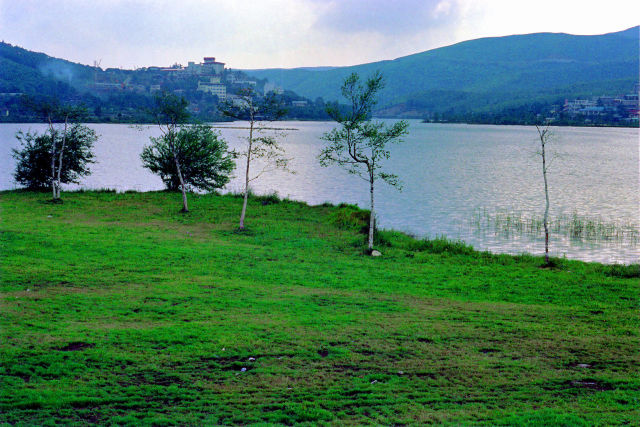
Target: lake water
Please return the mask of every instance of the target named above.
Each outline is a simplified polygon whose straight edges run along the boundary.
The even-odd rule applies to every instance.
[[[515,229],[497,231],[496,218],[516,215],[522,218],[541,217],[544,210],[543,182],[535,127],[446,124],[426,124],[410,120],[410,133],[402,143],[392,147],[388,170],[398,174],[405,184],[401,193],[380,182],[376,189],[377,213],[380,227],[402,230],[418,236],[446,236],[453,239],[461,239],[477,248],[496,252],[541,254],[544,249],[543,234],[522,233]],[[638,232],[640,202],[638,130],[609,128],[555,128],[551,149],[556,154],[549,171],[551,217],[572,216],[595,219],[598,223]],[[305,201],[311,204],[348,202],[368,208],[368,183],[336,167],[320,168],[316,157],[323,144],[319,137],[335,125],[328,122],[277,122],[279,128],[292,128],[283,139],[283,145],[292,162],[295,175],[280,172],[264,175],[252,185],[256,193],[277,192],[280,196]],[[95,148],[97,163],[92,166],[92,175],[83,180],[79,187],[143,191],[160,190],[164,186],[159,178],[141,167],[139,155],[148,138],[160,134],[155,127],[105,124],[91,124],[100,136]],[[609,263],[631,263],[640,261],[640,249],[636,238],[622,238],[610,240],[573,238],[559,230],[551,235],[551,251],[553,255]],[[18,146],[14,135],[18,129],[43,131],[46,126],[38,124],[0,124],[0,190],[17,188],[12,177],[14,165],[10,149]],[[222,125],[221,133],[232,148],[242,148],[247,131],[234,128],[245,126],[241,121]],[[224,190],[239,192],[241,188],[240,172],[236,170],[236,176]]]

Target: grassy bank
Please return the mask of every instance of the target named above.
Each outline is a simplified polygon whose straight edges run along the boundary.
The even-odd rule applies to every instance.
[[[463,245],[439,241],[416,241],[399,233],[384,232],[378,238],[383,257],[363,256],[365,214],[350,207],[315,206],[267,198],[250,200],[246,233],[234,231],[242,200],[233,196],[190,195],[191,214],[181,214],[178,193],[65,193],[63,205],[46,204],[47,194],[3,191],[0,195],[0,283],[1,287],[0,348],[0,422],[15,424],[91,423],[148,424],[351,423],[416,424],[420,423],[594,425],[635,423],[640,417],[638,266],[620,267],[561,260],[555,269],[541,269],[541,257],[480,254]]]

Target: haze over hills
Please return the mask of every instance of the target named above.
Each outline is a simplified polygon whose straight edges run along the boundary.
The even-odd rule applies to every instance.
[[[311,99],[321,97],[327,101],[340,100],[340,82],[353,71],[365,77],[378,69],[384,74],[387,84],[380,98],[378,113],[394,116],[419,117],[435,112],[489,112],[525,104],[555,102],[559,99],[589,96],[623,94],[632,91],[639,75],[639,27],[634,27],[623,31],[596,36],[579,36],[560,33],[543,33],[476,39],[391,60],[346,67],[244,70],[249,75],[267,80]]]

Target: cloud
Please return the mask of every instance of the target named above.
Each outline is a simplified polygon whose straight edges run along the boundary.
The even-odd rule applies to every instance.
[[[102,67],[165,65],[198,61],[204,56],[214,56],[234,68],[288,67],[330,65],[349,65],[394,58],[473,38],[539,31],[562,31],[583,34],[620,30],[637,24],[640,2],[627,0],[608,0],[606,7],[599,2],[544,0],[533,2],[506,0],[263,0],[257,1],[215,0],[0,0],[0,33],[5,41],[55,56],[86,64],[102,58]]]
[[[225,0],[183,0],[179,2],[164,0],[151,1],[137,0],[98,0],[90,1],[68,0],[0,0],[0,29],[6,41],[85,64],[101,57],[105,66],[133,66],[164,65],[191,60],[199,60],[204,56],[212,55],[227,61],[240,58],[237,66],[251,58],[264,60],[300,42],[307,31],[312,18],[303,4],[294,0],[271,0],[263,2],[241,2]]]
[[[335,0],[318,0],[314,1],[318,8],[319,15],[316,22],[316,27],[325,30],[333,30],[345,33],[352,33],[365,32],[399,36],[421,32],[452,23],[458,19],[459,11],[458,2],[451,0],[350,0],[345,1]]]

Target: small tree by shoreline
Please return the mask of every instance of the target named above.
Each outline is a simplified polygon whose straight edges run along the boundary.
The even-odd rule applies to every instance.
[[[390,152],[387,148],[387,144],[401,142],[401,138],[408,133],[408,121],[399,121],[390,126],[369,120],[375,103],[377,94],[384,86],[383,76],[377,71],[362,84],[358,75],[354,73],[345,79],[341,89],[343,97],[349,101],[350,111],[343,114],[337,104],[331,107],[327,111],[331,118],[338,123],[338,127],[329,132],[325,133],[322,137],[327,143],[318,156],[321,166],[326,167],[332,164],[336,164],[344,169],[368,182],[370,195],[370,212],[368,236],[368,249],[371,254],[373,250],[375,222],[375,200],[374,193],[376,180],[380,179],[395,188],[401,189],[402,185],[397,175],[382,171],[382,162],[390,157]]]
[[[85,107],[68,104],[60,104],[58,100],[48,99],[36,100],[26,97],[21,100],[25,107],[33,111],[41,117],[48,125],[47,134],[28,133],[18,132],[15,137],[23,144],[22,150],[13,150],[13,157],[17,160],[16,171],[14,175],[15,181],[32,189],[42,189],[46,185],[51,187],[52,197],[53,202],[61,202],[61,187],[62,183],[78,182],[79,177],[89,175],[88,163],[93,163],[93,155],[92,150],[93,144],[98,138],[94,131],[78,122],[86,113]],[[46,173],[44,165],[45,160],[48,164]]]
[[[284,151],[277,138],[272,134],[266,134],[265,122],[271,122],[282,118],[286,112],[281,101],[277,95],[272,92],[262,97],[252,88],[241,89],[234,101],[225,101],[219,108],[223,115],[238,120],[247,120],[249,124],[249,133],[246,138],[247,144],[245,150],[235,152],[236,157],[245,157],[243,196],[243,202],[239,222],[239,229],[244,231],[246,214],[250,189],[250,183],[264,174],[278,169],[294,173],[289,167],[290,159],[286,157]],[[251,170],[252,161],[259,158],[264,162],[264,166],[259,172],[252,175]]]
[[[47,99],[36,100],[26,97],[21,100],[25,107],[37,113],[47,124],[47,131],[42,134],[20,131],[15,135],[22,145],[22,149],[12,149],[12,155],[17,160],[14,176],[16,182],[30,189],[42,190],[47,187],[51,188],[52,200],[55,204],[61,202],[61,187],[63,183],[78,183],[80,177],[91,174],[87,164],[93,163],[93,144],[97,141],[98,137],[95,131],[79,123],[86,112],[83,107],[67,104],[60,104],[57,100]]]
[[[187,109],[188,101],[183,97],[179,97],[173,93],[163,92],[155,96],[155,106],[152,113],[159,128],[162,134],[161,138],[166,145],[175,166],[176,174],[182,195],[182,202],[183,206],[181,212],[185,213],[189,211],[186,190],[186,186],[182,172],[180,159],[176,143],[176,139],[179,128],[187,121],[190,115]],[[155,138],[151,138],[152,146]]]
[[[535,125],[537,131],[540,144],[540,151],[537,152],[541,157],[545,199],[545,209],[543,218],[543,222],[545,237],[545,263],[548,267],[550,264],[549,251],[549,211],[550,205],[548,179],[547,174],[549,165],[549,161],[547,157],[547,146],[553,135],[550,128],[550,124],[548,122],[543,125]]]
[[[182,185],[199,190],[212,191],[224,187],[229,181],[229,176],[235,167],[232,155],[227,151],[228,147],[226,142],[208,125],[199,124],[182,126],[173,136],[173,145],[170,144],[168,134],[163,135],[157,138],[151,138],[151,144],[144,147],[141,156],[143,167],[160,176],[168,190],[177,191]],[[174,155],[178,158],[180,167],[181,177],[179,177]]]

